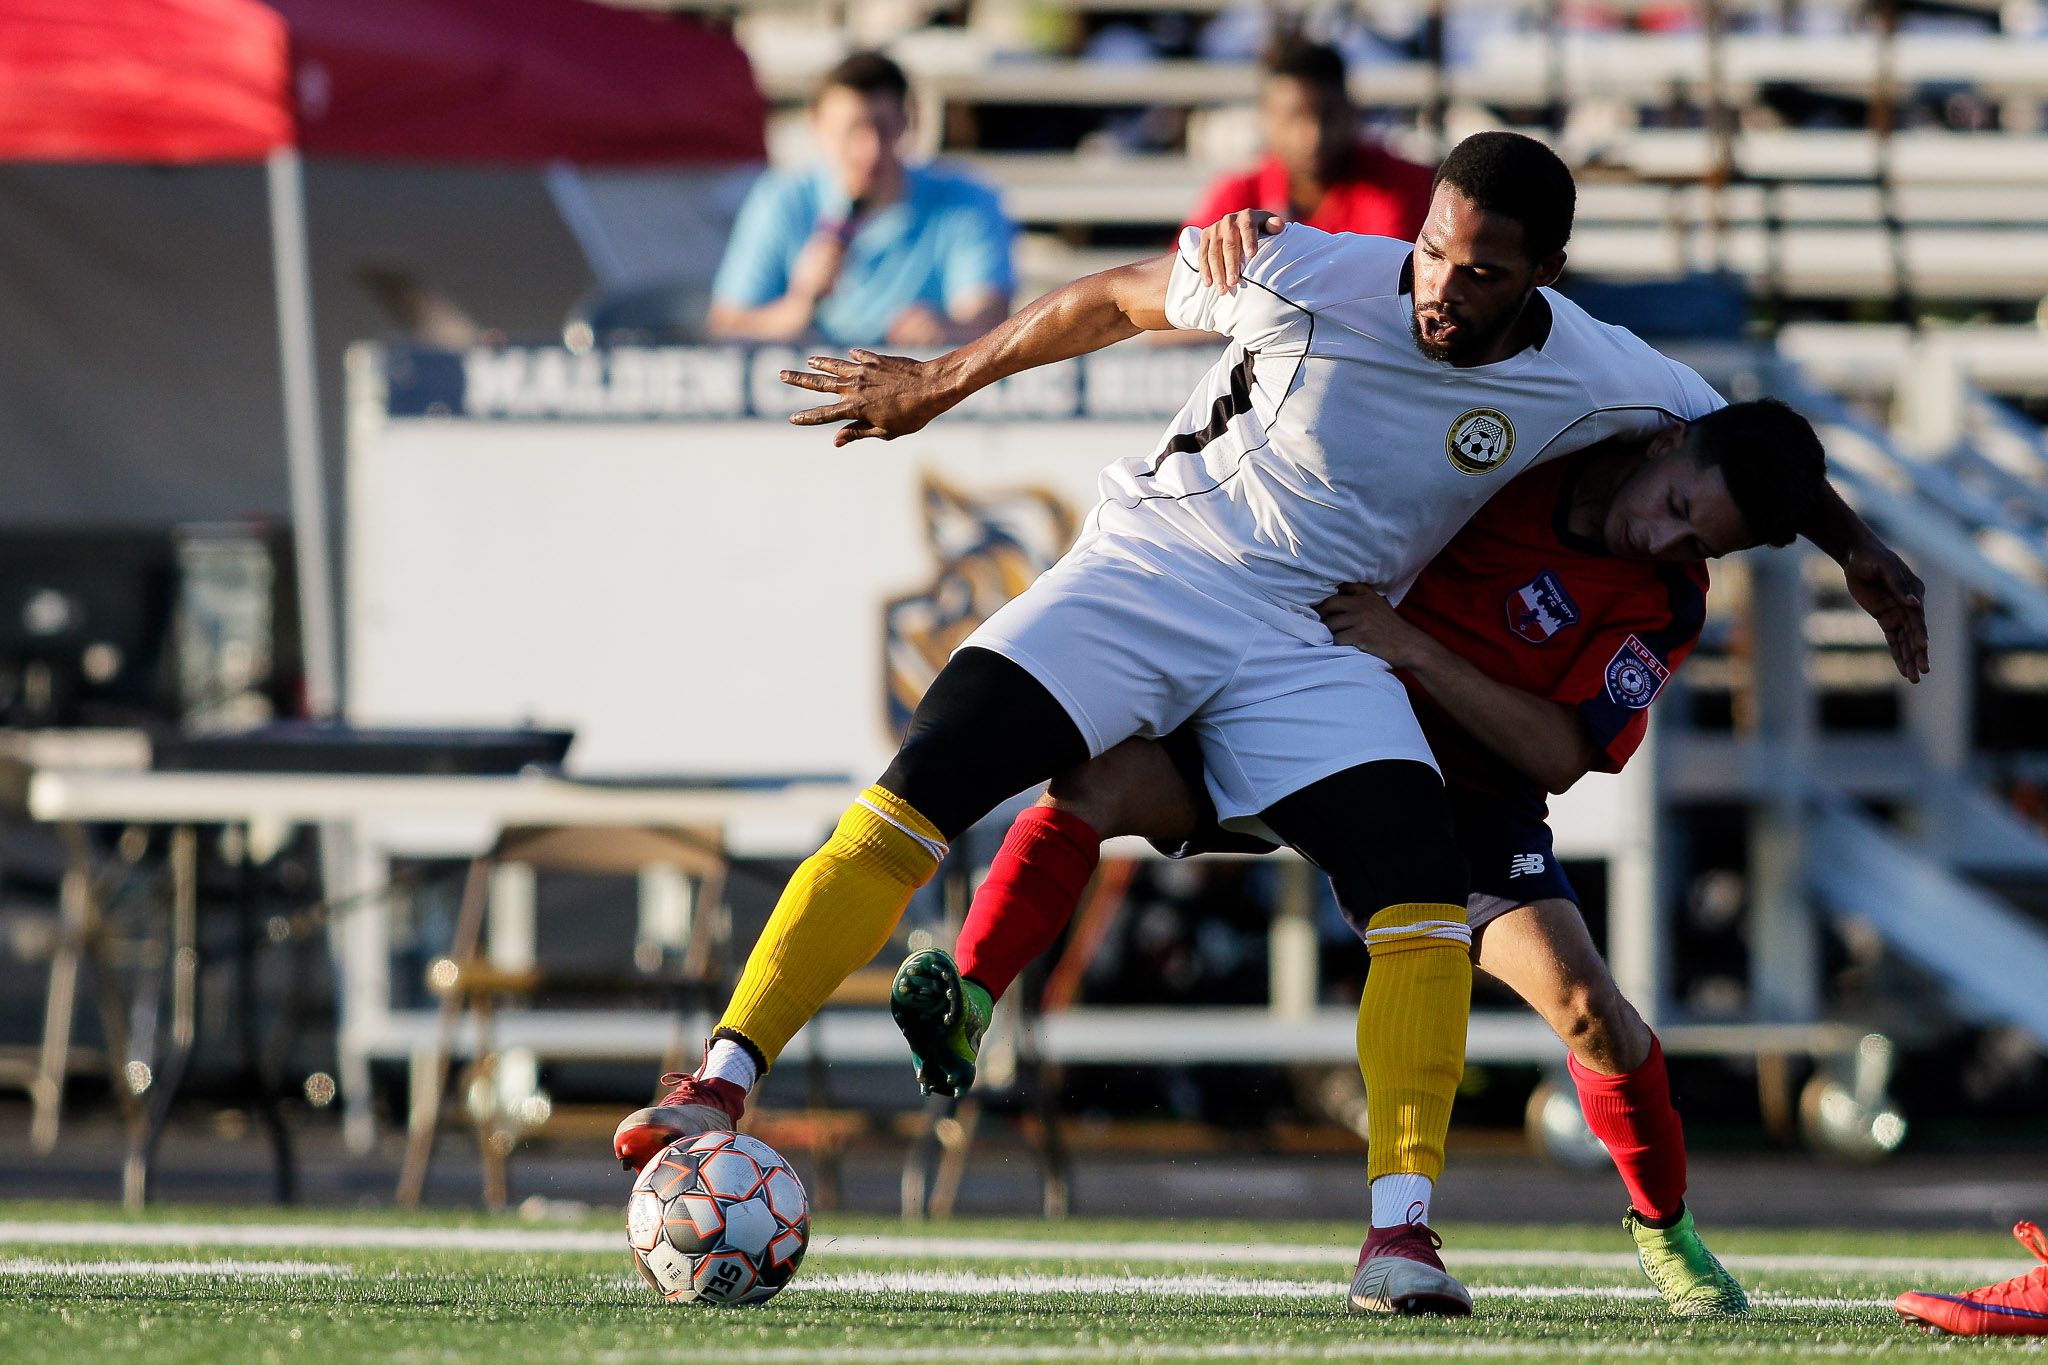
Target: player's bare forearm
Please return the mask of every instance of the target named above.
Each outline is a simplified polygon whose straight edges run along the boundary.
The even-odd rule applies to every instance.
[[[715,339],[736,341],[787,342],[798,338],[810,327],[814,313],[814,301],[791,293],[766,305],[749,308],[714,302],[707,315],[707,330]]]
[[[1166,295],[1174,257],[1166,255],[1082,278],[1038,299],[976,341],[934,361],[945,368],[951,383],[962,387],[962,396],[1008,375],[1096,351],[1147,330],[1166,330]]]
[[[1144,331],[1166,329],[1165,302],[1174,257],[1164,256],[1080,279],[1037,300],[978,339],[927,362],[854,349],[845,360],[822,355],[807,358],[814,372],[782,371],[783,383],[835,396],[837,401],[790,416],[797,425],[845,424],[835,438],[836,446],[867,438],[891,439],[917,430],[976,391],[1010,375],[1098,350]]]
[[[1924,585],[1917,575],[1843,500],[1831,484],[1823,482],[1821,498],[1800,532],[1842,567],[1850,596],[1882,627],[1899,673],[1913,684],[1931,669],[1923,604]]]
[[[1864,538],[1872,534],[1831,483],[1823,480],[1821,493],[1812,512],[1800,528],[1800,534],[1837,562],[1842,562]]]
[[[1551,793],[1562,793],[1599,762],[1600,756],[1571,708],[1495,680],[1455,653],[1432,641],[1406,669],[1424,689],[1468,734]]]
[[[1399,615],[1381,594],[1364,584],[1347,584],[1316,608],[1336,643],[1359,647],[1414,678],[1446,712],[1476,739],[1549,791],[1563,792],[1602,758],[1571,709],[1494,679]]]

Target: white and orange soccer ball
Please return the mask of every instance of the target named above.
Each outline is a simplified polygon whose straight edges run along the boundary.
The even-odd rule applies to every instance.
[[[807,1247],[810,1227],[808,1199],[800,1180],[782,1157],[760,1140],[726,1130],[678,1140],[641,1170],[628,1201],[628,1237],[635,1263],[648,1283],[669,1302],[733,1306],[762,1303],[781,1290],[795,1274]]]

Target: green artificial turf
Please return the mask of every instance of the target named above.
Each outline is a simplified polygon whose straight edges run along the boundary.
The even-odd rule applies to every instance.
[[[1446,1260],[1480,1295],[1476,1316],[1464,1321],[1358,1319],[1342,1311],[1356,1229],[1312,1224],[966,1221],[913,1229],[878,1219],[822,1217],[797,1285],[764,1308],[725,1310],[663,1305],[632,1273],[625,1250],[449,1250],[324,1248],[316,1234],[331,1225],[609,1234],[618,1219],[609,1210],[543,1223],[458,1216],[189,1209],[130,1222],[101,1207],[0,1204],[0,1359],[12,1365],[64,1362],[305,1362],[309,1365],[405,1365],[409,1362],[669,1362],[1122,1361],[1445,1358],[1557,1361],[1607,1358],[1748,1360],[1859,1357],[2048,1356],[2048,1340],[1932,1340],[1904,1327],[1883,1301],[1909,1287],[1964,1289],[1986,1277],[1936,1269],[1901,1271],[1872,1258],[1975,1258],[2023,1271],[2027,1258],[2007,1237],[1826,1232],[1709,1234],[1723,1256],[1823,1256],[1870,1262],[1829,1269],[1737,1268],[1760,1306],[1742,1321],[1687,1325],[1640,1297],[1555,1297],[1555,1290],[1639,1288],[1644,1281],[1620,1259],[1631,1247],[1620,1228],[1446,1227]],[[1103,1248],[999,1246],[878,1256],[855,1238],[876,1235],[1097,1243]],[[316,1273],[276,1277],[160,1273],[112,1262],[266,1264]],[[1306,1264],[1231,1263],[1227,1247],[1250,1242],[1321,1248]],[[205,1224],[277,1226],[299,1234],[290,1245],[232,1244]],[[1556,1253],[1460,1271],[1459,1251]],[[52,1229],[105,1220],[105,1242],[56,1241]],[[1190,1291],[1263,1286],[1288,1297],[1240,1298]],[[182,1224],[176,1244],[143,1240],[145,1231]],[[1798,1297],[1842,1301],[1792,1306],[1774,1300]],[[57,1273],[89,1263],[93,1274]]]

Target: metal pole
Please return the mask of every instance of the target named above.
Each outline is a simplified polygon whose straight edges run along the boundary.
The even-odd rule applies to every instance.
[[[284,147],[269,155],[266,172],[269,202],[290,499],[294,535],[306,701],[309,712],[316,718],[333,717],[340,707],[334,605],[329,553],[324,464],[321,443],[309,261],[301,160],[294,148]]]
[[[1755,614],[1754,693],[1756,709],[1755,742],[1768,785],[1766,793],[1752,805],[1749,844],[1751,895],[1749,932],[1750,972],[1754,1012],[1758,1020],[1805,1023],[1819,1018],[1822,1006],[1819,933],[1804,888],[1805,817],[1816,723],[1815,696],[1807,680],[1804,624],[1810,601],[1802,573],[1803,547],[1755,552],[1750,557],[1752,609]]]
[[[1314,918],[1318,873],[1308,862],[1289,859],[1279,870],[1279,890],[1269,933],[1269,1005],[1276,1016],[1297,1019],[1307,1018],[1315,1011],[1319,990],[1319,966]]]
[[[1659,724],[1653,711],[1649,732],[1631,763],[1612,780],[1623,785],[1609,862],[1607,955],[1617,985],[1638,1010],[1645,1022],[1655,1028],[1662,1014],[1666,990],[1664,933],[1657,882],[1658,857],[1657,836],[1662,817],[1658,796],[1656,744]]]

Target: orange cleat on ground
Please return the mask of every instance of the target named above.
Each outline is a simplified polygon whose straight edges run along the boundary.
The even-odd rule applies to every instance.
[[[1925,1329],[1966,1336],[1991,1335],[2048,1336],[2048,1235],[2035,1223],[2023,1221],[2014,1227],[2014,1234],[2043,1264],[2021,1276],[1961,1295],[1909,1292],[1900,1296],[1894,1305],[1901,1316]]]

